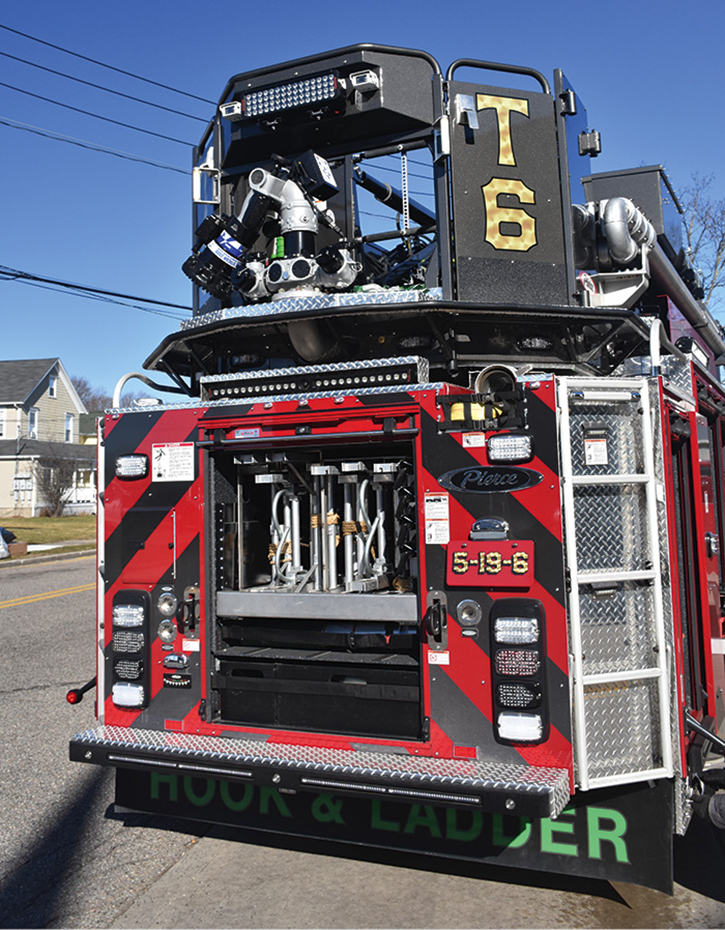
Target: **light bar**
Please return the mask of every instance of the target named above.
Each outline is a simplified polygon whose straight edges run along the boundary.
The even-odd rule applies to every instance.
[[[502,739],[514,742],[530,742],[541,741],[543,734],[543,725],[541,715],[523,714],[504,712],[499,714],[497,719],[498,735]]]
[[[113,622],[114,626],[125,627],[138,627],[143,625],[145,612],[142,605],[126,604],[118,604],[113,606]]]
[[[112,700],[115,705],[121,707],[141,707],[144,703],[144,688],[140,685],[124,682],[120,682],[113,685],[112,692]]]
[[[495,670],[498,675],[530,676],[536,674],[541,666],[539,654],[535,650],[513,649],[505,649],[496,651],[495,662]]]
[[[537,618],[515,617],[496,618],[494,625],[494,638],[497,643],[517,645],[536,643],[539,637],[539,622]]]
[[[149,460],[147,455],[143,454],[132,454],[120,456],[116,459],[115,466],[115,473],[117,478],[132,479],[136,479],[146,477],[149,471]]]
[[[509,463],[530,461],[533,456],[533,444],[532,437],[527,434],[500,434],[500,435],[489,437],[487,447],[489,462],[502,462]]]
[[[332,72],[303,80],[275,86],[252,92],[244,96],[242,103],[243,116],[248,119],[331,100],[338,94],[339,84],[336,76]]]

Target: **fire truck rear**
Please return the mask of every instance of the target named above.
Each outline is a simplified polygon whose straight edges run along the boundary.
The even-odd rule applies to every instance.
[[[725,358],[724,333],[700,302],[699,281],[682,247],[679,203],[661,166],[591,174],[601,143],[565,74],[556,70],[552,85],[535,70],[463,58],[444,72],[427,52],[362,44],[232,77],[195,154],[194,249],[182,268],[195,285],[194,314],[146,359],[145,369],[170,375],[178,395],[171,402],[119,408],[123,377],[99,433],[97,726],[72,738],[71,759],[117,768],[117,805],[228,824],[672,888],[672,835],[684,833],[705,782],[716,783],[725,705],[725,640],[722,620],[725,392],[716,375]]]

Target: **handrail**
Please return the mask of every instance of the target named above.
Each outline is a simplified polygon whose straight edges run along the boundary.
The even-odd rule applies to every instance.
[[[470,67],[479,68],[483,70],[488,70],[520,74],[532,77],[541,85],[545,93],[551,95],[550,85],[544,76],[538,71],[534,69],[525,67],[465,58],[453,62],[448,69],[445,80],[449,82],[452,78],[454,71],[461,67]]]

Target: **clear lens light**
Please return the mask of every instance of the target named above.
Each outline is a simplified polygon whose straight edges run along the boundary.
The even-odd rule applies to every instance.
[[[171,643],[176,639],[177,633],[177,629],[172,621],[167,619],[160,623],[158,629],[158,637],[165,643]]]
[[[505,434],[489,437],[487,446],[489,462],[519,462],[531,460],[533,454],[532,436],[528,435]]]
[[[497,643],[517,645],[522,644],[531,644],[537,642],[539,637],[539,622],[537,618],[512,617],[504,617],[495,619],[494,630],[494,636]]]
[[[178,601],[173,594],[167,592],[162,594],[159,598],[157,603],[157,607],[161,615],[168,618],[175,616]]]
[[[144,608],[140,605],[122,605],[121,604],[113,606],[113,622],[114,626],[125,627],[138,627],[143,625],[144,619]]]
[[[143,706],[144,700],[144,688],[140,685],[122,682],[114,684],[112,690],[112,699],[114,704],[120,707],[138,707]]]
[[[123,630],[113,632],[113,650],[118,653],[132,653],[141,651],[144,647],[145,642],[143,633],[137,633]]]
[[[498,715],[497,723],[499,738],[514,742],[528,742],[541,740],[543,735],[543,726],[542,719],[539,715],[504,712]]]
[[[115,468],[116,477],[123,478],[141,478],[147,476],[149,463],[148,456],[141,454],[128,455],[120,456],[116,459]]]

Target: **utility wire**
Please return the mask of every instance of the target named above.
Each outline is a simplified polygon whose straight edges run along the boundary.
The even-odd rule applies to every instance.
[[[79,296],[100,295],[104,298],[118,298],[131,301],[139,301],[161,307],[165,307],[192,312],[192,307],[110,291],[99,288],[77,284],[22,271],[8,266],[0,265],[0,280],[16,281],[20,283],[35,283],[55,286],[77,292]]]
[[[0,24],[0,28],[7,31],[63,52],[78,58],[147,83],[202,102],[216,105],[216,101],[211,100],[180,90],[108,64],[38,38],[5,25]]]
[[[78,291],[74,293],[75,297],[113,304],[134,309],[148,313],[179,321],[187,319],[171,312],[142,306],[137,304],[98,295]],[[36,287],[58,293],[65,293],[63,288],[23,279],[13,279],[18,283]],[[0,272],[0,280],[2,280],[2,276]]]
[[[60,102],[52,99],[14,86],[0,81],[0,86],[2,86],[43,101],[52,104],[120,126],[183,145],[193,148],[193,143],[191,143],[149,130],[138,127]]]
[[[0,117],[0,124],[15,129],[29,132],[52,140],[65,142],[89,150],[105,154],[109,154],[127,160],[183,174],[187,176],[192,175],[190,170],[157,162],[132,154],[109,148],[83,140],[67,136],[37,127]]]
[[[95,88],[120,97],[180,116],[195,120],[207,124],[209,119],[181,112],[175,109],[168,107],[94,83],[22,58],[0,51],[0,56],[14,60],[55,75],[60,76],[84,85]]]

